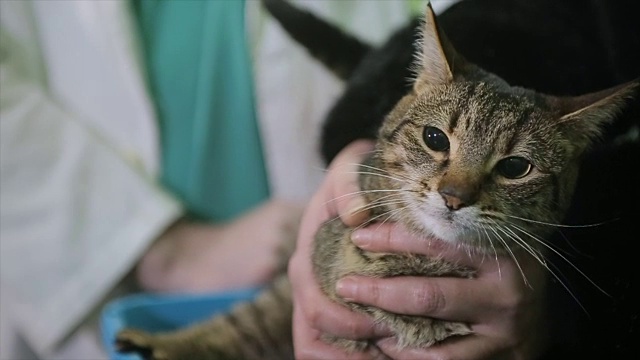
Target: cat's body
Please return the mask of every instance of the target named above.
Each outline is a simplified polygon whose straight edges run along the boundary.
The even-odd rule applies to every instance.
[[[407,87],[408,63],[415,53],[398,39],[415,39],[414,24],[397,34],[383,47],[406,46],[394,53],[382,52],[376,58],[370,55],[376,52],[360,44],[345,66],[337,66],[337,74],[348,80],[346,95],[336,105],[325,128],[324,154],[329,159],[350,140],[365,136],[375,128],[376,150],[361,168],[361,186],[378,221],[400,221],[415,233],[432,236],[487,254],[523,252],[545,257],[544,239],[548,239],[555,227],[541,224],[560,224],[569,208],[583,153],[637,89],[638,83],[631,83],[597,93],[577,98],[549,96],[509,84],[497,76],[469,62],[456,51],[436,25],[433,13],[428,10],[422,32],[421,60],[415,70],[416,80]],[[293,357],[291,334],[291,301],[288,281],[283,274],[254,303],[241,305],[229,314],[179,332],[154,336],[128,329],[119,335],[118,342],[122,351],[136,351],[151,359],[284,359]],[[472,277],[474,271],[435,259],[411,255],[369,253],[354,246],[349,237],[351,230],[335,219],[325,224],[318,233],[313,254],[314,271],[323,290],[333,299],[389,325],[403,346],[429,346],[450,336],[463,335],[472,332],[466,324],[392,314],[376,308],[347,303],[335,295],[335,282],[344,275],[355,273],[383,277],[404,275]],[[361,86],[372,86],[367,77],[376,66],[392,66],[398,73],[386,73],[388,79],[379,84],[379,89],[389,90],[388,97],[378,94],[379,103],[371,104],[384,119],[369,119],[367,126],[338,134],[338,119],[354,115],[351,125],[364,120],[367,111],[354,114],[341,107],[341,101],[364,95],[355,101],[363,108],[376,100],[376,94],[357,90]],[[287,5],[277,0],[265,0],[272,12],[285,11],[286,16],[296,16]],[[337,339],[326,339],[351,349],[362,348],[373,344]],[[341,62],[317,53],[331,67]]]

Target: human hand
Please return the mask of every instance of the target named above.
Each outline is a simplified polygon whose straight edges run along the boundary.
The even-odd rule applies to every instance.
[[[373,225],[354,234],[354,243],[369,251],[410,252],[436,256],[475,268],[478,276],[474,279],[401,277],[390,279],[375,279],[356,276],[339,283],[338,294],[350,300],[400,313],[428,316],[454,321],[464,321],[471,325],[474,335],[453,339],[428,349],[409,349],[398,351],[388,330],[374,324],[371,319],[334,303],[322,293],[313,276],[310,258],[314,233],[325,220],[339,215],[343,222],[351,226],[359,225],[367,219],[367,212],[353,213],[365,203],[358,195],[356,164],[362,160],[364,153],[371,149],[371,144],[359,142],[344,149],[331,165],[324,183],[311,201],[304,215],[296,251],[289,264],[289,275],[293,286],[294,309],[293,329],[296,358],[311,359],[333,359],[410,358],[433,359],[463,358],[467,359],[504,358],[530,358],[541,348],[544,340],[538,331],[542,325],[542,302],[546,281],[545,270],[529,255],[519,258],[517,263],[507,256],[492,257],[480,255],[470,256],[465,249],[452,247],[435,240],[419,239],[404,233],[398,225]],[[364,353],[347,353],[323,342],[319,336],[323,333],[351,339],[381,339],[377,343],[383,354],[371,348]],[[526,274],[530,287],[523,282],[522,273]]]
[[[301,207],[279,200],[270,200],[230,222],[225,224],[198,223],[186,220],[180,220],[172,226],[156,241],[142,258],[137,267],[137,275],[139,283],[148,290],[167,292],[196,292],[220,290],[260,285],[269,280],[280,265],[280,247],[286,239],[296,236],[302,211]]]
[[[538,261],[528,254],[516,253],[517,262],[509,255],[496,256],[477,254],[471,255],[465,250],[437,240],[420,238],[411,235],[397,224],[376,224],[353,232],[352,239],[356,245],[367,251],[423,254],[429,256],[439,256],[446,260],[474,268],[477,272],[474,279],[425,277],[403,277],[379,279],[356,276],[345,277],[337,283],[337,294],[350,301],[374,306],[395,313],[430,317],[468,323],[473,331],[473,335],[451,339],[426,349],[398,349],[393,338],[387,338],[377,342],[378,347],[388,356],[394,359],[533,359],[543,351],[547,332],[543,330],[545,316],[543,307],[547,276],[546,271]]]
[[[324,295],[314,277],[311,260],[312,244],[316,232],[322,223],[339,215],[345,224],[352,226],[359,225],[367,219],[368,215],[366,211],[354,212],[365,204],[364,199],[359,196],[359,187],[356,173],[358,169],[358,165],[373,148],[373,142],[361,140],[353,143],[343,149],[330,165],[325,179],[306,209],[302,221],[296,249],[289,263],[289,277],[292,284],[294,305],[293,324],[294,347],[296,359],[367,359],[384,356],[378,351],[372,348],[365,353],[347,353],[324,342],[320,337],[324,333],[346,338],[371,338],[389,335],[387,330],[376,327],[372,319],[362,314],[356,313],[334,302]]]

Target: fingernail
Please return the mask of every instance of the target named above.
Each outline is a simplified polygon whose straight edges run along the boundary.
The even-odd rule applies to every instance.
[[[357,284],[352,278],[346,277],[339,280],[336,285],[336,293],[346,301],[354,301],[357,293]]]
[[[373,233],[370,229],[362,228],[354,231],[351,235],[351,239],[354,244],[359,247],[363,249],[368,249],[372,241]]]

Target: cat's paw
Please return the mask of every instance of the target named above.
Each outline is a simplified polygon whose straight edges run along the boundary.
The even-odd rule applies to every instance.
[[[451,322],[428,318],[410,316],[396,315],[389,316],[387,315],[382,318],[382,322],[386,323],[396,335],[399,348],[422,347],[428,347],[454,336],[463,336],[471,334],[473,332],[468,324],[457,322]]]
[[[123,353],[136,353],[144,359],[147,360],[171,360],[168,353],[157,347],[156,341],[152,335],[140,330],[130,329],[125,329],[118,333],[115,340],[115,347],[118,352]]]

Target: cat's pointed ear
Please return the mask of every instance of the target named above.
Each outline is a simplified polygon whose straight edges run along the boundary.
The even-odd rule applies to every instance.
[[[461,71],[467,61],[461,55],[457,53],[452,45],[448,40],[442,29],[439,28],[435,14],[429,2],[424,18],[421,35],[421,41],[418,48],[417,61],[415,69],[417,75],[414,87],[415,92],[420,92],[424,87],[429,86],[445,84],[453,81],[456,72]]]
[[[613,121],[618,113],[623,110],[629,100],[640,101],[640,78],[600,91],[584,95],[573,97],[551,97],[551,104],[558,110],[560,115],[559,122],[561,126],[569,132],[576,145],[580,147],[586,147],[597,137],[601,134],[603,127]]]

